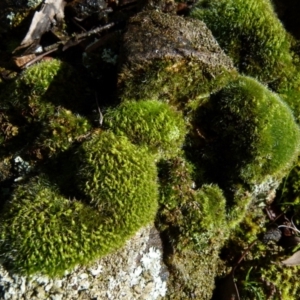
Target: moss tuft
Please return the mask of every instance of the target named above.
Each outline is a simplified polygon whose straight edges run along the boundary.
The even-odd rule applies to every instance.
[[[124,191],[125,187],[120,191],[113,194],[111,200],[106,192],[105,202],[107,206],[97,209],[87,204],[76,200],[69,200],[63,197],[57,187],[48,181],[46,177],[41,175],[32,179],[28,182],[18,186],[12,193],[10,201],[6,203],[1,213],[0,238],[0,252],[5,264],[17,273],[26,274],[42,273],[51,276],[61,276],[65,270],[70,270],[78,264],[88,265],[95,259],[107,254],[121,247],[129,237],[144,225],[154,220],[157,205],[156,200],[155,170],[152,174],[154,178],[148,177],[149,182],[142,187],[138,180],[130,179],[136,184],[135,189],[143,189],[143,194],[137,194],[132,191]],[[110,193],[117,185],[111,185]],[[129,183],[124,180],[120,185]]]
[[[94,134],[90,140],[83,143],[79,148],[74,157],[78,166],[78,171],[76,179],[79,189],[87,200],[97,207],[103,217],[113,226],[124,226],[124,231],[130,233],[134,232],[142,226],[154,219],[157,208],[157,198],[158,194],[157,177],[157,173],[154,159],[148,152],[141,149],[130,143],[126,137],[121,136],[117,136],[110,132],[104,132],[102,133]]]
[[[80,75],[70,65],[54,59],[49,61],[43,61],[28,68],[8,86],[1,96],[3,100],[1,106],[4,108],[14,108],[15,113],[22,112],[22,116],[25,117],[28,122],[41,121],[50,115],[54,114],[56,107],[63,106],[75,113],[81,112],[85,104],[86,87]]]
[[[44,126],[41,130],[40,135],[37,140],[37,146],[39,146],[43,149],[47,150],[50,154],[59,151],[63,151],[67,149],[74,141],[81,138],[90,131],[92,127],[90,122],[86,117],[74,114],[69,110],[59,107],[54,115],[49,118],[49,123]]]
[[[271,1],[267,0],[250,0],[246,1],[240,0],[214,0],[212,1],[199,1],[191,15],[196,18],[204,21],[211,30],[225,52],[233,59],[235,64],[241,72],[251,76],[256,77],[261,81],[266,83],[271,82],[285,75],[286,70],[292,67],[292,56],[290,52],[291,43],[288,36],[283,26],[275,14]]]
[[[54,153],[58,150],[65,150],[79,136],[85,134],[91,129],[91,125],[87,118],[81,116],[77,116],[77,112],[84,112],[84,104],[86,96],[87,87],[83,81],[72,67],[58,60],[52,60],[36,64],[27,69],[3,90],[1,97],[1,107],[5,112],[9,119],[13,120],[11,127],[18,128],[19,139],[26,135],[26,143],[30,142],[35,147],[41,148],[50,155]]]
[[[9,202],[5,205],[4,210],[1,214],[0,237],[1,235],[0,251],[5,263],[15,271],[24,274],[31,274],[39,272],[52,276],[62,275],[64,271],[69,269],[80,263],[90,263],[95,257],[106,254],[110,249],[121,245],[123,237],[117,239],[113,230],[103,229],[103,221],[99,213],[92,208],[82,203],[75,200],[68,200],[59,195],[58,190],[45,179],[45,178],[33,178],[29,183],[21,185],[15,189]]]
[[[213,139],[208,146],[211,152],[206,153],[210,158],[218,171],[219,177],[232,179],[236,176],[244,182],[250,184],[258,184],[266,180],[270,176],[279,180],[283,178],[297,158],[299,153],[300,133],[299,128],[295,121],[290,109],[280,98],[254,79],[247,77],[241,77],[233,82],[211,97],[211,113],[207,118]]]
[[[186,132],[186,126],[182,114],[171,108],[168,104],[157,101],[139,101],[137,102],[130,102],[122,103],[119,107],[108,110],[104,117],[105,123],[110,129],[118,135],[125,135],[133,143],[150,149],[151,151],[156,152],[163,153],[164,156],[170,154],[176,154],[182,147]]]

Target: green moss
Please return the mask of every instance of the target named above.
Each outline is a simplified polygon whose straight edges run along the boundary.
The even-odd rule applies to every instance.
[[[207,147],[211,152],[206,153],[210,158],[216,169],[212,169],[213,172],[218,170],[219,177],[232,179],[236,176],[235,181],[239,178],[244,182],[250,184],[259,184],[264,181],[270,176],[278,180],[284,177],[297,158],[299,151],[300,133],[291,111],[287,105],[275,94],[255,80],[249,77],[240,77],[238,80],[234,81],[219,92],[211,97],[211,113],[206,116],[208,124],[205,125],[210,128],[213,141],[209,143]]]
[[[221,190],[215,185],[204,185],[198,190],[193,189],[193,182],[191,178],[192,172],[192,166],[183,159],[179,157],[159,162],[160,176],[160,199],[161,205],[159,210],[157,223],[166,244],[165,260],[167,265],[171,271],[166,299],[189,299],[193,297],[197,299],[211,299],[212,294],[214,287],[214,278],[223,271],[222,263],[219,257],[219,252],[229,234],[230,229],[227,223],[226,201]]]
[[[44,126],[37,141],[37,145],[46,150],[50,153],[55,153],[59,150],[63,151],[67,149],[74,141],[83,137],[91,129],[91,125],[88,119],[82,116],[73,114],[71,111],[63,108],[58,108],[54,116],[49,117],[49,123]]]
[[[226,84],[228,80],[236,75],[236,71],[233,67],[231,60],[224,54],[206,26],[202,22],[195,20],[188,20],[181,17],[162,13],[152,10],[140,13],[130,19],[127,31],[124,36],[124,42],[122,52],[122,67],[119,77],[120,98],[124,100],[134,100],[149,99],[166,101],[173,105],[182,106],[200,95],[206,95],[218,89]]]
[[[86,133],[92,128],[87,118],[80,116],[76,116],[78,112],[84,112],[84,100],[86,97],[87,86],[72,67],[58,60],[52,60],[39,63],[27,69],[12,83],[6,86],[1,95],[1,107],[12,122],[11,126],[18,129],[18,139],[21,140],[31,143],[33,147],[44,150],[47,154],[51,155],[58,150],[65,150],[77,138]]]
[[[50,115],[54,114],[57,106],[63,106],[67,109],[71,110],[75,113],[81,112],[84,106],[84,98],[86,91],[85,81],[79,77],[82,77],[69,65],[61,61],[53,59],[49,61],[44,61],[34,65],[25,70],[15,81],[8,86],[1,96],[3,100],[2,107],[14,108],[16,113],[21,111],[23,116],[29,122],[38,121],[42,121]]]
[[[248,191],[241,187],[236,186],[235,188],[231,187],[234,191],[231,202],[227,204],[227,217],[228,221],[227,225],[232,229],[234,229],[240,225],[240,224],[244,219],[253,199],[253,195]]]
[[[292,205],[299,205],[300,203],[300,166],[299,157],[297,161],[286,177],[283,179],[281,184],[278,189],[276,200],[279,205],[287,206]]]
[[[0,251],[5,263],[16,272],[28,274],[39,272],[52,276],[58,275],[80,263],[87,263],[121,245],[124,241],[124,237],[118,234],[114,228],[107,228],[103,219],[97,211],[87,205],[74,200],[67,200],[60,195],[57,189],[43,178],[35,178],[28,183],[17,187],[13,193],[10,201],[5,206],[1,216],[0,237],[1,235]]]
[[[235,256],[235,260],[230,264],[235,265],[235,261],[245,253],[245,249],[249,247],[252,242],[257,241],[247,253],[242,261],[235,271],[235,278],[241,299],[251,300],[254,299],[264,299],[266,298],[274,300],[285,299],[296,299],[299,292],[299,285],[297,279],[299,275],[299,266],[291,267],[283,266],[280,262],[291,255],[291,251],[283,248],[271,242],[267,244],[262,243],[264,233],[269,222],[263,210],[255,204],[251,204],[243,221],[231,234],[223,250],[227,255],[227,264]],[[219,289],[222,290],[222,285]]]
[[[12,124],[11,117],[4,113],[0,113],[0,144],[4,144],[5,142],[6,141],[12,138],[18,134],[18,126]]]
[[[159,201],[161,205],[169,210],[171,210],[177,207],[182,203],[184,203],[192,197],[194,192],[192,188],[194,183],[192,179],[192,175],[194,170],[193,166],[182,157],[175,157],[169,160],[163,159],[158,162],[159,177],[160,189],[160,194]]]
[[[286,71],[292,68],[292,56],[290,52],[291,43],[288,36],[283,26],[275,14],[271,1],[267,0],[250,0],[246,1],[240,0],[215,0],[211,1],[200,1],[192,13],[194,17],[204,21],[211,30],[223,49],[234,61],[239,70],[246,74],[257,78],[265,83],[274,81],[283,76],[286,77]]]
[[[211,1],[199,1],[192,13],[192,16],[205,22],[211,30],[223,49],[233,60],[235,65],[242,74],[248,75],[256,78],[263,83],[268,84],[271,89],[276,92],[289,104],[293,111],[298,122],[300,117],[299,98],[300,95],[299,90],[300,79],[299,74],[299,54],[295,48],[296,41],[287,33],[277,16],[270,0],[252,0],[248,1],[238,0],[215,0]]]
[[[107,111],[104,117],[104,123],[114,132],[118,135],[122,135],[127,136],[132,143],[148,148],[155,153],[155,152],[162,153],[164,156],[170,154],[176,154],[182,147],[186,132],[186,126],[182,114],[171,108],[168,104],[157,101],[140,101],[136,102],[131,102],[123,103],[118,107]]]
[[[105,132],[94,134],[90,140],[83,143],[79,148],[73,159],[77,161],[78,167],[78,171],[76,179],[80,190],[88,201],[97,207],[98,209],[112,226],[124,226],[124,232],[133,233],[142,226],[154,219],[157,208],[157,198],[158,194],[157,179],[157,172],[153,157],[146,151],[130,143],[126,137],[121,136],[117,136],[110,132]]]
[[[261,278],[265,283],[264,290],[267,290],[267,286],[273,286],[273,290],[275,290],[275,295],[270,299],[279,299],[292,300],[297,299],[300,291],[300,286],[298,280],[300,273],[300,266],[288,267],[282,266],[279,264],[275,264],[270,262],[271,265],[265,266],[261,269]]]
[[[96,164],[94,159],[92,168],[103,168],[97,182],[102,189],[98,191],[102,200],[97,202],[97,209],[85,203],[75,200],[69,200],[63,197],[57,187],[44,176],[40,176],[18,186],[13,192],[10,200],[5,206],[0,216],[1,220],[0,231],[1,240],[0,245],[0,252],[5,264],[16,272],[24,274],[42,273],[52,276],[62,275],[65,270],[69,270],[78,264],[89,264],[94,260],[123,246],[124,242],[141,227],[154,220],[157,207],[157,200],[156,173],[153,161],[137,153],[134,147],[125,140],[118,142],[114,138],[112,134],[103,134],[102,142],[113,151],[122,150],[119,157],[99,147],[104,159],[110,158],[111,164],[105,162]],[[138,176],[128,177],[138,171]],[[90,177],[87,183],[93,181],[94,177]],[[148,167],[148,172],[140,172]],[[86,189],[85,192],[96,192]],[[127,157],[126,167],[123,166]],[[86,143],[83,149],[88,149]],[[87,163],[87,169],[92,166]],[[109,182],[114,177],[115,182]],[[99,146],[99,141],[94,147]],[[89,176],[99,175],[94,173]]]

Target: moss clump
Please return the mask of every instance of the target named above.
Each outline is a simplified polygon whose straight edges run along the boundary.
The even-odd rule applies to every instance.
[[[164,156],[170,154],[178,152],[182,147],[186,132],[186,126],[182,114],[171,108],[168,104],[157,101],[139,101],[137,102],[131,102],[123,103],[118,107],[107,111],[104,119],[107,126],[118,135],[125,135],[133,143],[144,147],[148,147],[151,151],[156,152],[163,153]]]
[[[157,165],[159,170],[158,175],[159,173],[160,192],[159,201],[160,205],[168,210],[174,209],[181,204],[189,200],[192,196],[194,192],[192,186],[193,188],[194,183],[192,179],[192,176],[194,169],[192,165],[182,157],[175,157],[167,160],[165,159],[160,160]]]
[[[12,83],[5,88],[1,95],[1,107],[9,118],[13,120],[12,126],[18,128],[18,137],[20,144],[26,137],[26,144],[31,143],[33,147],[45,150],[50,155],[54,153],[58,150],[64,150],[79,136],[88,132],[91,128],[90,122],[84,117],[77,116],[77,112],[84,112],[83,105],[86,94],[86,86],[83,81],[72,67],[58,60],[52,60],[39,63],[27,69]]]
[[[196,20],[188,20],[178,16],[170,15],[152,10],[146,12],[142,12],[130,19],[127,32],[125,34],[121,60],[123,64],[119,77],[120,96],[124,100],[139,100],[144,99],[163,100],[178,106],[183,106],[189,101],[207,94],[218,89],[226,84],[228,80],[237,74],[231,61],[223,52],[204,23]]]
[[[292,68],[292,56],[290,52],[290,40],[283,26],[275,14],[271,1],[267,0],[250,0],[246,1],[240,0],[214,0],[212,1],[200,1],[192,13],[194,17],[204,21],[211,30],[225,52],[233,59],[235,64],[241,72],[257,78],[265,83],[274,81],[283,76],[285,77],[287,69]]]
[[[83,143],[79,148],[74,158],[77,162],[78,166],[78,172],[76,178],[79,189],[85,197],[96,207],[112,226],[124,226],[124,232],[133,233],[142,226],[154,219],[157,208],[157,198],[158,194],[157,179],[157,172],[153,157],[146,151],[131,144],[127,138],[123,136],[117,136],[110,132],[104,132],[99,134],[94,134],[90,140]]]
[[[274,91],[278,93],[289,104],[293,111],[298,122],[300,119],[299,96],[300,98],[299,87],[300,82],[299,69],[299,54],[295,48],[296,42],[288,35],[273,8],[271,1],[267,0],[251,0],[247,1],[239,0],[214,0],[212,1],[199,1],[192,13],[192,16],[205,22],[211,30],[223,49],[233,60],[235,65],[241,73],[254,77],[266,84]]]
[[[1,235],[0,250],[1,256],[8,267],[19,273],[26,274],[41,273],[53,276],[61,275],[78,264],[89,264],[94,260],[123,246],[124,242],[142,226],[154,219],[157,205],[156,195],[155,172],[151,172],[154,178],[141,176],[143,179],[135,180],[128,188],[139,190],[139,194],[135,191],[130,190],[125,191],[126,186],[122,187],[122,183],[126,184],[125,175],[123,181],[117,179],[122,190],[113,194],[109,197],[108,193],[118,186],[112,183],[110,191],[106,188],[106,198],[102,193],[103,206],[98,205],[98,209],[76,200],[68,200],[62,196],[56,186],[49,182],[45,176],[31,179],[28,183],[22,184],[15,189],[10,200],[4,207],[1,213],[0,237]],[[144,179],[148,180],[142,187],[139,183]],[[132,163],[128,163],[129,169],[133,171]],[[151,170],[151,164],[147,167]]]
[[[58,108],[56,114],[49,118],[49,123],[44,126],[37,141],[37,145],[46,150],[50,153],[55,153],[59,150],[63,151],[67,149],[75,140],[79,139],[87,133],[92,127],[89,121],[86,117],[74,114],[69,110],[62,108]]]
[[[15,113],[22,112],[22,116],[29,122],[43,121],[50,115],[54,114],[58,106],[62,106],[76,113],[81,113],[85,104],[86,89],[86,85],[77,72],[69,65],[54,59],[50,61],[45,61],[34,65],[27,69],[12,83],[3,92],[1,96],[2,103],[1,106],[8,109],[14,109]]]
[[[166,223],[170,225],[163,233],[168,235],[173,249],[172,255],[168,255],[167,263],[172,272],[170,280],[171,285],[168,291],[169,299],[180,299],[189,298],[194,295],[198,299],[211,299],[212,292],[214,288],[214,278],[218,275],[222,268],[220,267],[219,252],[229,234],[229,228],[226,221],[225,200],[221,190],[217,186],[209,185],[204,185],[194,193],[192,198],[170,211],[165,211]]]
[[[230,229],[227,223],[226,201],[221,190],[215,185],[204,185],[198,190],[193,189],[192,172],[193,167],[182,158],[178,157],[159,163],[160,175],[160,208],[158,216],[157,224],[166,244],[165,261],[170,271],[170,279],[166,299],[189,299],[193,297],[199,299],[211,299],[212,294],[214,287],[214,279],[223,269],[222,264],[219,258],[219,252],[229,234]]]
[[[18,134],[19,128],[18,130],[18,126],[12,124],[12,122],[11,117],[4,113],[0,113],[0,145],[4,144],[7,140],[11,139]]]
[[[287,299],[296,299],[300,289],[297,278],[299,274],[299,266],[289,267],[283,266],[280,262],[292,254],[287,254],[292,249],[283,248],[273,242],[266,244],[262,243],[265,230],[269,221],[260,207],[253,203],[249,208],[243,221],[231,234],[223,250],[224,259],[227,259],[227,264],[234,257],[233,265],[242,255],[251,243],[255,242],[245,256],[243,260],[235,270],[235,276],[236,284],[239,290],[240,299],[263,299],[267,298],[272,300]],[[222,294],[222,285],[220,285],[220,291]]]
[[[207,114],[206,118],[207,122],[206,126],[210,128],[212,140],[207,146],[208,150],[206,154],[214,165],[212,172],[218,172],[219,179],[222,180],[230,178],[236,181],[241,180],[245,183],[252,184],[257,184],[267,180],[268,176],[279,180],[284,177],[297,158],[299,152],[300,132],[289,107],[275,94],[270,91],[264,86],[255,80],[249,77],[241,77],[233,82],[211,97],[211,112]]]
[[[63,198],[55,187],[43,178],[35,178],[28,183],[16,188],[1,214],[0,237],[1,235],[0,251],[5,263],[16,272],[28,274],[39,272],[52,276],[58,275],[80,263],[89,263],[95,258],[105,254],[121,245],[124,241],[124,237],[118,234],[116,228],[107,228],[100,214],[92,208],[80,202]]]
[[[297,299],[300,291],[300,287],[298,279],[300,274],[300,266],[289,267],[281,266],[281,265],[270,262],[270,264],[262,267],[261,272],[261,280],[266,284],[260,287],[264,294],[267,294],[268,290],[268,287],[272,286],[274,293],[273,297],[270,299],[279,299],[292,300]]]

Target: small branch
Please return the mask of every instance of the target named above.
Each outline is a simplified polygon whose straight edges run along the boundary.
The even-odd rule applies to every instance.
[[[59,47],[52,49],[44,53],[43,53],[30,61],[20,68],[23,68],[21,69],[29,67],[31,65],[40,60],[45,56],[51,53],[56,51],[58,48]]]
[[[244,259],[246,255],[257,242],[259,240],[256,240],[252,242],[244,252],[241,257],[240,257],[238,261],[233,268],[231,272],[233,275],[236,269],[243,260]]]
[[[80,43],[84,38],[100,33],[113,27],[117,24],[114,22],[115,23],[111,23],[104,26],[98,27],[92,30],[79,34],[76,35],[68,40],[67,41],[64,45],[63,49],[62,50],[64,51],[71,47],[72,47]]]

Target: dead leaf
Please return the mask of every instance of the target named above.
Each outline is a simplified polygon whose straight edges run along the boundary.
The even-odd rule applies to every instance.
[[[21,68],[22,67],[28,63],[30,61],[36,58],[36,55],[34,54],[29,54],[31,55],[26,55],[19,57],[13,57],[13,60],[16,66]]]
[[[295,266],[300,265],[300,250],[296,252],[293,255],[287,259],[283,261],[282,262],[283,265],[288,266]]]

